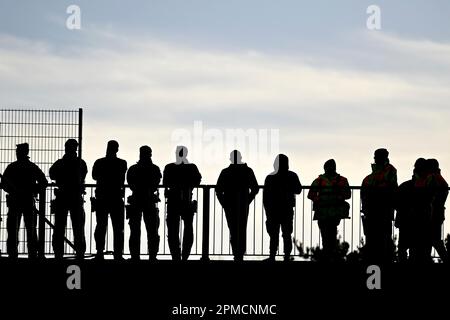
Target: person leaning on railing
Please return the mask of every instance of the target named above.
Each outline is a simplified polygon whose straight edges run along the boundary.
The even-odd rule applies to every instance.
[[[325,162],[324,167],[325,172],[312,182],[311,188],[308,194],[308,198],[313,201],[313,205],[314,215],[313,219],[317,221],[321,233],[323,246],[323,259],[331,261],[336,260],[337,244],[337,227],[340,223],[341,219],[348,218],[350,205],[345,200],[350,199],[351,193],[347,179],[336,172],[336,165],[335,160],[331,159]]]

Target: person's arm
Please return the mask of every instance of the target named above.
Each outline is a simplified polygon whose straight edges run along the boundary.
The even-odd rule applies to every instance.
[[[37,187],[39,192],[44,191],[48,184],[48,181],[45,175],[41,169],[36,165],[36,174],[37,180],[36,178],[37,183]]]
[[[302,190],[302,186],[297,174],[295,173],[293,173],[293,193],[298,195],[301,194]]]
[[[59,179],[59,160],[58,160],[50,167],[49,172],[50,179],[56,181]]]
[[[128,171],[126,175],[127,182],[130,188],[133,192],[136,190],[136,184],[134,170],[135,172],[135,168],[133,165]]]
[[[319,197],[318,186],[318,179],[316,179],[312,182],[311,187],[308,193],[307,198],[313,201],[314,202],[318,201]]]
[[[249,204],[252,202],[258,193],[259,192],[259,188],[257,180],[252,169],[248,168],[251,170],[249,171],[250,177],[250,189],[249,200]]]
[[[97,181],[99,178],[100,173],[99,172],[99,160],[96,160],[94,163],[92,171],[92,176],[93,180]]]
[[[225,176],[224,171],[222,171],[219,176],[219,177],[217,181],[215,190],[217,198],[222,207],[225,207],[225,197],[224,192]]]
[[[346,200],[351,198],[351,192],[349,184],[347,179],[346,178],[342,178],[341,185],[341,193],[343,200]]]
[[[273,205],[271,196],[273,191],[271,188],[270,179],[270,175],[268,175],[265,180],[264,184],[263,193],[263,201],[264,209],[267,211],[265,212],[271,211]]]

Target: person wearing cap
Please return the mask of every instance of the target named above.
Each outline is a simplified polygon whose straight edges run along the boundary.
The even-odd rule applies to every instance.
[[[63,157],[59,159],[50,167],[49,172],[50,178],[55,181],[57,188],[55,191],[55,200],[54,204],[55,224],[52,242],[54,254],[56,259],[62,259],[64,255],[64,240],[68,214],[70,214],[72,224],[74,245],[77,258],[83,259],[86,248],[85,233],[84,229],[85,223],[85,214],[83,206],[84,201],[83,196],[85,193],[85,178],[87,174],[87,167],[85,161],[77,156],[78,142],[74,139],[68,139],[65,144],[65,153]]]
[[[324,173],[314,180],[308,193],[308,199],[312,200],[314,213],[313,220],[317,220],[322,238],[323,254],[322,258],[326,261],[334,261],[338,258],[336,254],[337,252],[337,227],[342,219],[348,218],[350,205],[344,200],[351,199],[351,191],[347,179],[336,172],[336,163],[334,159],[330,159],[324,163]]]
[[[173,261],[188,260],[190,255],[194,237],[193,226],[193,222],[194,216],[197,211],[197,201],[192,199],[193,189],[199,186],[202,177],[196,165],[187,160],[188,149],[183,146],[177,146],[175,154],[176,158],[176,162],[165,165],[163,176],[163,184],[165,188],[165,195],[167,203],[167,227],[169,247]],[[179,233],[180,227],[180,219],[184,223],[182,248],[180,246],[180,237]]]
[[[9,209],[7,217],[7,229],[8,233],[7,244],[7,253],[10,258],[15,259],[19,256],[17,248],[18,242],[18,233],[21,222],[22,215],[24,219],[27,237],[27,246],[29,258],[33,259],[37,257],[37,241],[36,224],[37,220],[35,204],[35,198],[40,192],[44,191],[47,184],[47,179],[41,169],[35,164],[29,160],[29,146],[27,143],[17,144],[16,151],[16,156],[17,160],[8,165],[3,174],[2,179],[2,187],[7,193],[7,205]]]
[[[395,167],[391,165],[388,157],[389,153],[386,149],[382,148],[376,150],[374,154],[374,163],[372,165],[372,173],[365,177],[362,183],[361,192],[361,208],[364,232],[366,239],[367,259],[373,262],[391,262],[393,258],[394,248],[392,237],[392,222],[394,218],[395,194],[398,186],[397,181],[397,171]]]
[[[127,218],[129,221],[130,231],[129,246],[132,260],[140,260],[141,222],[143,217],[147,232],[147,242],[149,258],[150,261],[155,261],[158,254],[160,238],[158,232],[160,222],[158,205],[159,199],[158,187],[162,177],[159,167],[152,162],[152,149],[147,145],[140,147],[139,161],[130,167],[127,174],[127,182],[133,194],[128,197],[127,214]]]
[[[296,173],[289,170],[289,160],[287,156],[283,154],[278,154],[274,163],[274,172],[268,175],[265,180],[263,192],[263,203],[267,219],[266,222],[266,228],[270,238],[270,255],[268,261],[275,261],[275,257],[278,250],[280,228],[281,228],[283,240],[284,260],[288,262],[291,258],[294,209],[296,201],[296,195],[301,194],[302,188],[299,178]]]
[[[114,260],[122,260],[124,241],[124,190],[125,174],[127,170],[127,162],[117,157],[117,153],[119,149],[118,141],[112,140],[107,143],[106,156],[95,161],[92,172],[92,177],[97,183],[95,194],[96,197],[91,201],[95,201],[96,218],[97,224],[94,234],[97,252],[96,258],[100,260],[104,258],[103,253],[105,246],[105,240],[108,223],[108,215],[110,215],[113,229],[114,239]]]
[[[237,150],[233,150],[230,154],[230,158],[231,164],[226,168],[221,171],[216,186],[216,195],[225,212],[225,215],[230,233],[230,241],[235,261],[242,262],[246,249],[246,240],[247,224],[249,212],[249,206],[259,191],[259,187],[253,171],[246,163],[242,163],[242,158],[241,153]]]

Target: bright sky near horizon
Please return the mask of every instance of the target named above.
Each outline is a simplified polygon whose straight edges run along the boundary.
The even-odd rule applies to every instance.
[[[84,156],[90,168],[96,159],[104,156],[107,139],[117,139],[121,145],[119,155],[131,164],[137,160],[139,145],[148,144],[154,149],[154,162],[161,167],[174,160],[174,152],[181,134],[190,137],[185,143],[190,150],[188,158],[197,163],[204,177],[203,183],[215,183],[220,170],[229,164],[227,131],[256,135],[256,140],[241,146],[244,161],[254,168],[260,185],[271,171],[276,149],[289,156],[292,169],[298,173],[303,184],[308,185],[322,170],[323,163],[330,158],[336,159],[339,173],[349,178],[351,185],[358,185],[369,172],[374,150],[379,147],[389,148],[391,161],[398,170],[400,183],[410,177],[415,159],[419,157],[434,157],[440,161],[444,176],[450,178],[449,124],[450,114],[450,1],[304,1],[284,0],[212,1],[208,0],[120,1],[2,1],[0,5],[0,107],[17,108],[22,107],[84,109]],[[67,6],[77,4],[81,10],[81,30],[66,29]],[[381,30],[368,30],[366,9],[374,3],[381,8]],[[264,139],[276,131],[271,146],[274,150],[264,149]]]

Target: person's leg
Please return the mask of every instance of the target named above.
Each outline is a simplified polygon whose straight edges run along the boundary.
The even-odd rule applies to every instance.
[[[65,232],[67,221],[68,210],[65,208],[61,208],[55,213],[54,220],[54,229],[52,243],[54,253],[56,259],[62,259],[64,252],[64,240]]]
[[[236,257],[237,253],[238,253],[237,236],[237,229],[236,214],[236,210],[229,208],[224,210],[227,223],[229,230],[230,243],[233,255]]]
[[[248,204],[247,206],[240,208],[239,213],[237,220],[238,220],[237,235],[237,241],[238,251],[237,260],[239,261],[243,260],[243,256],[244,256],[246,251],[247,231],[247,223],[249,211],[248,210]]]
[[[141,230],[141,221],[142,213],[141,208],[136,208],[136,210],[129,216],[128,221],[130,229],[129,248],[132,260],[140,260],[140,252]]]
[[[169,205],[168,204],[167,213],[167,220],[166,218],[167,226],[167,232],[169,248],[174,261],[178,261],[181,260],[181,252],[179,235],[180,223],[180,216],[179,211],[178,213],[179,208]]]
[[[105,248],[105,239],[107,230],[108,218],[108,212],[104,202],[99,200],[97,204],[96,217],[96,226],[94,236],[96,244],[97,256],[99,259],[103,258],[103,252]]]
[[[280,225],[273,216],[277,213],[273,212],[269,212],[271,213],[267,213],[266,228],[268,233],[270,237],[270,260],[275,260],[275,257],[278,250],[279,240],[279,233]]]
[[[292,209],[288,209],[283,212],[283,220],[281,226],[283,241],[284,251],[284,255],[285,259],[289,259],[292,251],[292,243],[293,221],[293,211]]]
[[[29,258],[33,259],[37,258],[37,234],[36,229],[37,217],[35,212],[34,211],[34,203],[30,204],[32,205],[25,208],[24,209],[23,213],[24,217],[24,220],[27,234],[28,250],[28,254]]]
[[[17,250],[18,242],[18,235],[21,219],[21,214],[20,209],[14,206],[10,206],[8,213],[7,220],[7,230],[8,234],[7,243],[7,248],[8,256],[13,259],[17,258],[18,254],[18,248]]]
[[[114,240],[114,257],[117,261],[122,259],[124,244],[124,204],[122,199],[114,199],[114,205],[110,208],[111,212],[111,218],[113,230]]]
[[[146,226],[147,234],[147,242],[148,248],[149,260],[153,261],[156,260],[159,249],[159,245],[160,239],[158,231],[160,223],[159,213],[160,212],[153,207],[143,212],[144,222]],[[173,259],[176,260],[173,254],[171,250]]]
[[[183,234],[182,255],[182,259],[184,260],[188,260],[189,255],[190,255],[194,237],[193,229],[193,225],[194,213],[188,211],[182,216],[184,229]]]
[[[442,225],[443,221],[433,220],[432,219],[431,227],[431,231],[432,243],[442,261],[445,263],[449,262],[449,256],[442,239]]]
[[[74,244],[76,251],[77,257],[83,259],[85,252],[86,248],[85,233],[85,214],[84,209],[82,203],[82,199],[79,199],[79,201],[75,201],[72,205],[70,211],[73,231],[74,239]]]

